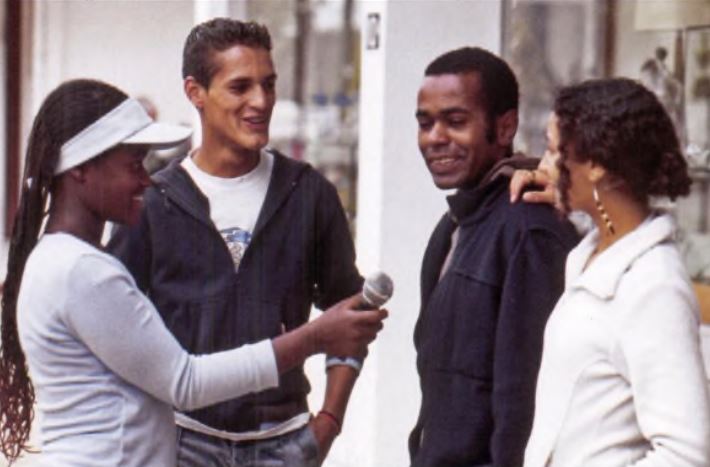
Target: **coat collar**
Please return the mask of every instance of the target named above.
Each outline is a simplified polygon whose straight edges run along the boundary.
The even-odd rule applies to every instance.
[[[583,271],[584,266],[598,242],[599,232],[595,229],[585,236],[578,246],[570,252],[567,263],[566,274],[567,289],[581,288],[587,290],[602,299],[609,299],[613,298],[622,277],[635,261],[649,250],[657,245],[674,240],[676,229],[675,223],[669,214],[653,213],[639,226],[616,242],[603,252]]]
[[[460,189],[454,194],[446,198],[449,205],[449,215],[454,222],[458,224],[482,206],[489,197],[490,193],[497,192],[503,184],[507,187],[509,179],[516,169],[532,169],[536,167],[539,161],[539,159],[527,157],[521,154],[517,153],[497,162],[484,176],[481,180],[474,188]]]

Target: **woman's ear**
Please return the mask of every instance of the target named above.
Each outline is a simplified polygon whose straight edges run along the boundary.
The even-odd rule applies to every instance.
[[[82,164],[82,165],[72,168],[67,171],[67,174],[70,178],[78,183],[83,184],[86,180],[86,174],[87,164]]]
[[[593,162],[589,162],[590,166],[588,170],[588,175],[589,181],[593,183],[593,184],[597,184],[605,177],[607,173],[605,168],[600,165]]]

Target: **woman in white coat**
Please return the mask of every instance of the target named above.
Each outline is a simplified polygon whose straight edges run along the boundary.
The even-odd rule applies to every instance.
[[[510,187],[515,200],[524,185],[556,182],[555,202],[563,211],[580,210],[591,216],[595,227],[567,257],[565,290],[549,319],[545,333],[542,361],[538,378],[534,424],[525,455],[525,467],[607,467],[622,466],[705,467],[710,465],[710,412],[707,382],[699,346],[698,304],[675,243],[675,225],[671,216],[650,208],[651,197],[675,197],[689,194],[690,179],[671,121],[656,97],[641,85],[626,78],[590,81],[563,89],[557,97],[547,130],[548,146],[546,158],[556,160],[557,170],[518,171]],[[529,192],[522,197],[530,201],[551,200],[554,189],[545,194]]]

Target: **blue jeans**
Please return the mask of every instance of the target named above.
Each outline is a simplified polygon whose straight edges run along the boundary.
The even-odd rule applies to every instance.
[[[318,445],[311,429],[307,425],[302,428],[277,437],[258,441],[234,442],[213,437],[189,430],[177,426],[177,467],[318,467]]]

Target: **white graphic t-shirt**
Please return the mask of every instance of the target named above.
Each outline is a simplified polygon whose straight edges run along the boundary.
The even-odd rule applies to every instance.
[[[234,178],[224,178],[211,175],[199,169],[192,159],[192,154],[184,159],[181,164],[204,195],[208,198],[210,206],[210,217],[222,236],[231,254],[236,271],[250,242],[257,219],[265,198],[273,167],[273,155],[265,150],[261,150],[259,163],[250,173]]]
[[[210,205],[210,217],[224,239],[233,259],[236,271],[251,240],[258,216],[264,201],[272,173],[274,162],[274,155],[265,149],[260,152],[260,160],[256,168],[243,176],[232,178],[222,178],[209,175],[197,167],[191,157],[186,157],[181,163],[184,168],[204,195],[208,198]],[[236,442],[250,440],[271,439],[305,426],[310,421],[310,414],[305,412],[274,426],[262,427],[258,430],[254,431],[236,433],[217,430],[201,423],[180,412],[175,412],[175,421],[178,426],[208,435]]]

